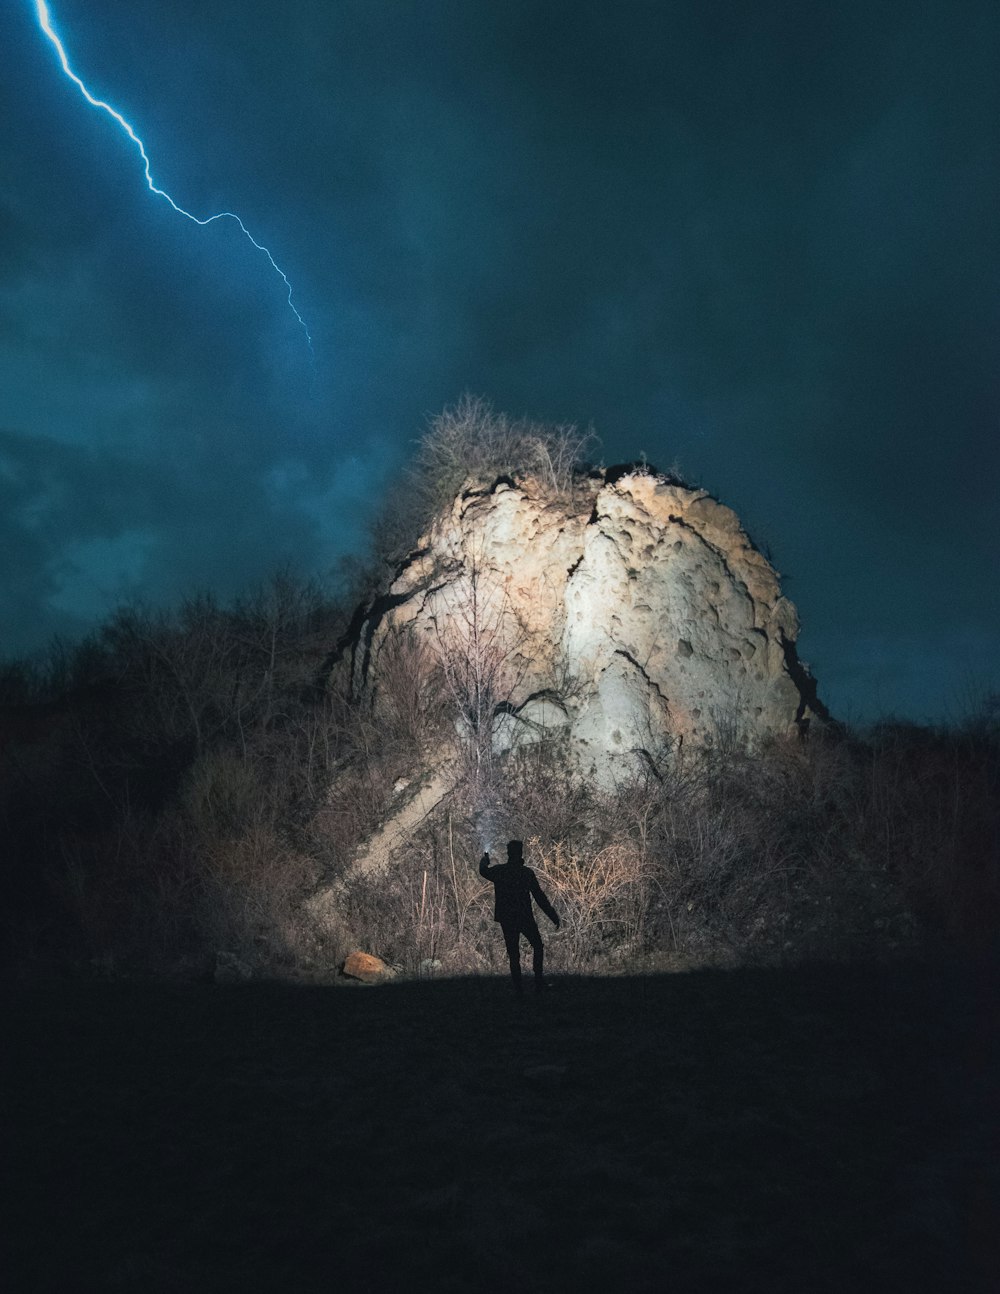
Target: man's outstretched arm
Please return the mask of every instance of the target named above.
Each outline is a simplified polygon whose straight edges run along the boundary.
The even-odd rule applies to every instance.
[[[485,851],[479,863],[479,871],[482,876],[487,879],[491,879],[489,875],[490,867],[490,856],[488,852]]]

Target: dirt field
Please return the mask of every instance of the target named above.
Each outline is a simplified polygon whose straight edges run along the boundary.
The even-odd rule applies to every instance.
[[[6,988],[4,1235],[9,1291],[314,1291],[475,1290],[740,1291],[950,1291],[1000,1288],[997,1138],[990,1105],[998,1077],[995,1000],[984,971],[909,966],[694,973],[635,979],[555,979],[548,995],[517,1004],[502,978],[344,988],[161,986],[65,982]]]

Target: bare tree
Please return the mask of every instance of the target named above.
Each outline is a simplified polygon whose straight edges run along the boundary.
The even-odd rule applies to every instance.
[[[495,726],[525,676],[528,663],[524,650],[527,634],[514,611],[508,591],[498,578],[485,573],[480,559],[474,558],[465,572],[443,590],[433,619],[445,688],[455,705],[476,788],[488,781],[492,769]]]

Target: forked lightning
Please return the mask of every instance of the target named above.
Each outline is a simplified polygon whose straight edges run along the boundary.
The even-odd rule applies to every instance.
[[[73,82],[90,105],[108,114],[127,135],[136,147],[143,162],[145,179],[150,192],[166,200],[176,212],[199,226],[205,226],[219,220],[228,219],[234,221],[253,246],[264,254],[287,288],[287,303],[303,331],[312,351],[312,340],[308,327],[292,300],[292,286],[287,276],[274,259],[269,249],[254,238],[237,214],[227,211],[219,212],[202,219],[181,207],[168,192],[157,186],[152,177],[149,158],[142,140],[128,121],[108,103],[94,96],[70,65],[64,46],[53,28],[48,6],[45,0],[34,0],[40,28],[56,50],[63,72]]]

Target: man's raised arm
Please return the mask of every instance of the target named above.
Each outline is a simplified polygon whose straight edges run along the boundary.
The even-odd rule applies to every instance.
[[[489,879],[490,861],[490,856],[488,852],[485,851],[479,863],[479,872],[484,878]]]

